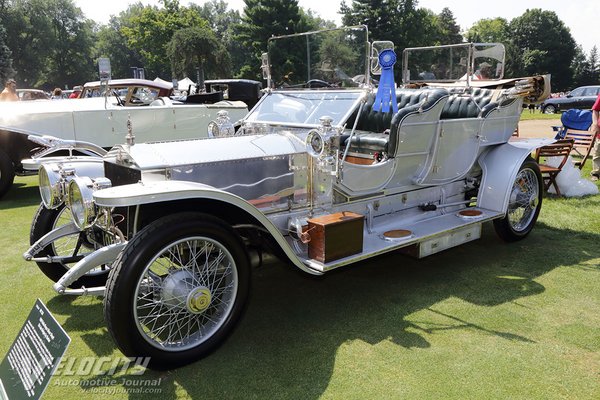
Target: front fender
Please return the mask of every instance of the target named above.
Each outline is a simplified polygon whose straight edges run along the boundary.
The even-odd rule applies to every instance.
[[[510,191],[522,163],[531,153],[535,149],[554,142],[554,139],[520,139],[495,147],[480,157],[479,162],[483,172],[483,176],[478,195],[478,206],[487,209],[503,213],[507,211],[509,199]]]
[[[189,199],[207,199],[227,203],[240,209],[256,219],[270,233],[293,264],[305,272],[315,275],[321,275],[322,272],[314,270],[305,265],[296,255],[278,228],[258,209],[240,197],[204,184],[184,181],[157,181],[159,182],[139,183],[108,188],[94,192],[94,200],[97,205],[103,207],[124,207],[137,206],[146,204],[159,203]]]

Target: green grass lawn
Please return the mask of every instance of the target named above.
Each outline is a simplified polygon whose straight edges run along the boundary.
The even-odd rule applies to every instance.
[[[383,399],[600,399],[600,195],[581,199],[545,198],[539,221],[531,235],[521,242],[506,244],[496,237],[491,226],[485,224],[482,239],[418,261],[396,253],[372,259],[327,275],[322,279],[309,279],[277,262],[254,270],[252,296],[246,315],[231,338],[211,356],[187,367],[167,372],[148,371],[141,377],[116,373],[117,384],[107,387],[117,394],[103,394],[85,387],[89,381],[105,376],[53,377],[44,399],[85,398],[138,399],[173,398],[216,399]],[[25,262],[21,256],[28,246],[29,227],[38,202],[36,177],[17,178],[17,184],[0,203],[0,267],[6,279],[0,281],[2,334],[0,338],[0,356],[4,356],[37,298],[41,298],[72,338],[67,357],[120,357],[103,323],[101,299],[58,296],[51,288],[51,282],[31,263]],[[122,379],[161,379],[159,395],[123,391]]]
[[[548,120],[555,120],[557,121],[557,125],[561,125],[560,119],[562,114],[561,113],[551,114],[546,114],[539,112],[541,111],[537,110],[536,109],[534,113],[530,113],[528,109],[524,109],[521,114],[520,120],[537,120],[541,119]]]

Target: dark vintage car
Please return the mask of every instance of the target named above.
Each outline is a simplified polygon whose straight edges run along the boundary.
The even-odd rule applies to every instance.
[[[575,89],[568,93],[567,95],[559,97],[546,99],[541,105],[542,112],[547,113],[554,113],[570,109],[590,109],[600,93],[600,86],[583,86]]]

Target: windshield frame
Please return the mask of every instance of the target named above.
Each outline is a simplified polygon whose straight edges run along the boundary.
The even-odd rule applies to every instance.
[[[338,94],[355,94],[356,98],[352,100],[351,104],[345,112],[339,118],[335,118],[332,126],[337,127],[343,127],[346,122],[364,99],[368,93],[367,89],[354,88],[350,89],[342,89],[339,88],[325,91],[321,90],[306,90],[302,91],[294,90],[271,90],[266,93],[246,116],[243,120],[243,124],[256,124],[278,126],[284,126],[300,128],[314,128],[319,126],[320,122],[310,123],[305,123],[289,121],[259,120],[253,120],[252,117],[258,113],[261,107],[273,97],[280,95],[293,98],[300,98],[304,96],[316,95],[329,97]],[[318,111],[318,106],[310,112],[313,114]],[[336,101],[335,99],[324,101]],[[324,116],[329,114],[323,114],[319,116]]]
[[[364,82],[370,82],[370,47],[368,27],[365,25],[355,25],[355,26],[332,28],[286,35],[274,36],[268,39],[267,44],[267,61],[266,65],[263,65],[263,72],[267,81],[267,88],[275,89],[275,83],[273,80],[271,68],[273,60],[273,56],[270,51],[272,43],[277,40],[293,38],[316,35],[326,35],[333,32],[340,32],[363,31],[365,36],[364,49],[362,50],[363,54],[361,55],[364,61],[364,64],[362,68],[365,78]],[[328,90],[337,90],[341,89],[346,90],[358,89],[361,86],[355,86],[346,88],[342,87],[326,88]],[[282,90],[289,90],[294,88],[285,88]],[[295,90],[302,89],[306,89],[304,88],[298,88]],[[310,58],[308,62],[310,65]]]

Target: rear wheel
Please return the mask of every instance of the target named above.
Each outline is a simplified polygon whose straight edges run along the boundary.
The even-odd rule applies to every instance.
[[[510,194],[508,208],[506,216],[502,219],[494,220],[494,227],[497,234],[504,240],[508,242],[512,242],[520,240],[524,238],[529,234],[536,222],[542,205],[543,183],[541,174],[537,163],[532,159],[528,157],[522,164],[513,184]]]
[[[150,367],[157,369],[169,369],[190,363],[205,356],[217,348],[232,331],[243,313],[249,291],[250,279],[250,267],[247,253],[239,236],[222,221],[209,215],[193,213],[182,213],[161,218],[141,230],[128,244],[114,264],[108,281],[104,305],[104,312],[109,331],[120,349],[128,357],[150,357]]]
[[[15,173],[13,164],[11,160],[8,156],[4,151],[0,150],[0,198],[4,196],[8,191],[12,185],[14,181]]]

